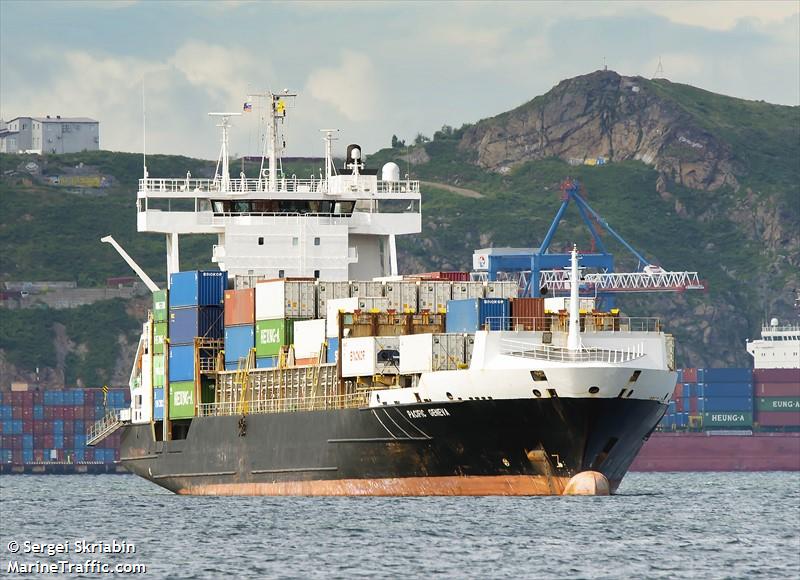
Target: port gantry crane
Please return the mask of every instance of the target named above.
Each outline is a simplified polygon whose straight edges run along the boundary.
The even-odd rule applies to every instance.
[[[487,261],[488,279],[492,281],[505,277],[515,278],[520,281],[523,296],[540,297],[568,292],[570,288],[569,254],[549,253],[551,243],[570,202],[574,203],[592,238],[593,248],[591,252],[581,254],[581,265],[585,268],[598,268],[601,272],[581,274],[581,295],[605,298],[609,306],[613,305],[613,294],[620,292],[681,292],[687,290],[702,290],[707,287],[696,272],[680,271],[667,271],[653,264],[621,237],[588,203],[580,193],[581,185],[577,180],[567,179],[561,184],[562,202],[540,247],[524,253],[513,249],[505,254],[502,250],[492,252]],[[601,227],[633,254],[637,261],[637,272],[614,273],[614,257],[608,252],[597,228]]]

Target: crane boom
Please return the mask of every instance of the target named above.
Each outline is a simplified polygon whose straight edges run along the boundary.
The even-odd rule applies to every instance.
[[[111,235],[101,238],[101,242],[107,243],[111,244],[120,255],[141,279],[151,292],[155,292],[159,291],[159,288],[152,280],[138,265],[127,253],[114,239]]]
[[[599,292],[677,292],[688,290],[702,290],[706,288],[705,283],[700,280],[697,272],[672,272],[658,269],[657,271],[628,273],[588,273],[583,275],[581,280],[586,289],[595,290]],[[547,287],[551,291],[565,291],[570,289],[570,275],[568,270],[545,270],[540,273],[540,285]]]

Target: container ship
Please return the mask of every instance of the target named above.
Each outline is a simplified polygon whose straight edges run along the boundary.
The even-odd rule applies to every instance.
[[[131,408],[107,416],[90,429],[89,445],[97,445],[113,433],[120,436],[120,461],[128,470],[177,494],[220,495],[545,495],[614,492],[644,443],[666,413],[675,385],[674,342],[656,318],[628,318],[614,308],[600,308],[581,291],[614,290],[621,276],[644,289],[685,289],[697,273],[666,272],[643,261],[644,271],[624,275],[580,273],[583,268],[614,265],[606,251],[550,253],[549,244],[567,203],[574,201],[598,241],[587,212],[597,216],[581,196],[576,182],[565,182],[562,208],[539,249],[487,249],[475,253],[480,272],[398,275],[395,237],[421,232],[420,182],[401,176],[397,164],[388,162],[379,171],[366,168],[359,145],[348,144],[343,167],[337,168],[331,153],[334,131],[325,131],[324,171],[305,180],[281,172],[282,125],[295,94],[259,94],[267,122],[264,155],[257,177],[229,176],[228,133],[234,113],[220,113],[221,153],[213,179],[149,177],[146,167],[137,192],[137,230],[165,235],[168,288],[159,288],[111,237],[107,238],[154,293],[153,309],[143,325],[130,380]],[[180,271],[179,237],[190,234],[216,234],[211,258],[220,270]]]
[[[762,330],[761,339],[747,342],[747,351],[754,359],[754,368],[702,369],[691,368],[680,371],[675,391],[665,416],[631,467],[635,471],[800,471],[800,325],[781,324],[774,318]]]

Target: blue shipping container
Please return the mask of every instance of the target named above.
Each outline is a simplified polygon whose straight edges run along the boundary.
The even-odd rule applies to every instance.
[[[154,420],[163,420],[164,416],[164,390],[162,386],[158,388],[154,388],[154,407],[153,412]]]
[[[23,463],[33,463],[34,460],[33,449],[23,449],[22,455],[23,461]]]
[[[256,368],[274,368],[277,364],[277,357],[274,356],[270,357],[261,357],[256,359]]]
[[[42,405],[34,405],[33,416],[35,421],[36,420],[43,420],[44,418],[44,406]]]
[[[227,287],[227,272],[215,271],[187,271],[170,274],[169,303],[170,309],[177,307],[202,306],[222,306],[224,302],[224,293]]]
[[[753,397],[718,397],[714,398],[706,397],[703,401],[703,412],[733,411],[748,412],[753,412]]]
[[[58,449],[62,449],[64,446],[64,437],[63,433],[57,433],[53,435],[54,444],[54,448]]]
[[[328,342],[327,351],[327,363],[336,363],[338,355],[339,340],[337,336],[336,338],[327,338],[327,344]]]
[[[190,381],[195,379],[194,368],[194,345],[175,346],[169,345],[169,382]]]
[[[13,411],[11,405],[0,405],[0,420],[10,420],[13,415]]]
[[[225,370],[228,371],[234,371],[238,370],[239,366],[238,361],[231,362],[226,360],[225,365]]]
[[[188,307],[169,310],[169,336],[170,344],[194,344],[194,337],[223,338],[223,309],[219,307],[200,306],[202,307]]]
[[[472,333],[478,330],[482,330],[488,324],[488,330],[502,330],[508,328],[509,314],[509,303],[508,299],[490,298],[484,299],[477,298],[473,299],[453,300],[447,301],[446,318],[446,333]]]
[[[723,382],[728,383],[752,382],[753,372],[751,368],[709,368],[704,370],[702,382],[707,383],[719,383]],[[702,380],[698,376],[698,381]]]
[[[239,358],[247,357],[250,350],[254,348],[254,325],[243,325],[241,326],[235,326],[225,327],[224,332],[224,338],[225,362],[238,362]]]
[[[33,449],[33,435],[31,434],[24,434],[23,437],[23,449]]]
[[[706,383],[704,387],[704,396],[708,398],[731,397],[753,397],[753,388],[751,383],[734,382],[732,383],[720,383]]]

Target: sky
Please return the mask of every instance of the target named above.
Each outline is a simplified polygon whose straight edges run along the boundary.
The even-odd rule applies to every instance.
[[[728,95],[786,105],[800,105],[800,2],[710,2],[687,2],[270,2],[237,0],[214,2],[99,1],[87,2],[24,2],[0,0],[0,118],[8,120],[18,116],[87,116],[99,120],[102,149],[141,152],[143,144],[143,92],[146,105],[147,151],[215,159],[219,151],[219,132],[208,111],[240,111],[248,93],[289,90],[299,93],[288,113],[285,128],[286,156],[323,156],[324,148],[319,129],[339,128],[337,151],[356,141],[367,153],[390,145],[392,135],[411,141],[419,132],[429,136],[444,125],[456,127],[507,111],[543,93],[564,79],[602,69],[604,65],[624,75],[654,76],[660,59],[666,79]],[[260,153],[259,100],[254,100],[255,112],[234,119],[230,135],[231,153],[252,155]]]

